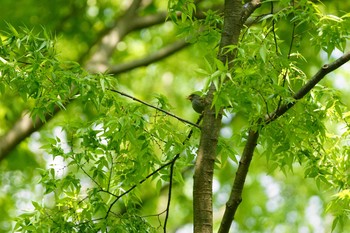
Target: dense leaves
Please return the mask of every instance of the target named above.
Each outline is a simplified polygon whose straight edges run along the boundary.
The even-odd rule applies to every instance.
[[[49,21],[44,27],[20,26],[7,15],[9,23],[2,23],[0,38],[0,99],[1,135],[11,132],[16,121],[29,113],[34,123],[38,117],[46,126],[18,146],[1,163],[1,220],[0,231],[9,231],[12,227],[19,232],[156,232],[181,229],[185,232],[192,223],[192,169],[197,149],[200,129],[168,114],[169,110],[186,119],[193,113],[185,98],[191,92],[206,93],[212,82],[216,88],[212,105],[217,115],[224,109],[223,125],[218,143],[214,184],[214,228],[218,228],[242,152],[247,142],[249,129],[259,130],[260,137],[245,186],[244,198],[232,228],[240,232],[340,231],[349,229],[349,129],[349,94],[334,88],[338,73],[319,83],[302,99],[295,102],[293,96],[324,64],[332,62],[347,50],[350,24],[347,3],[307,1],[262,1],[262,6],[249,18],[240,34],[238,44],[225,47],[227,53],[234,52],[235,60],[224,62],[217,58],[223,23],[223,4],[212,1],[152,1],[142,3],[136,0],[130,5],[129,1],[71,1],[67,4],[56,0],[51,6],[41,5],[54,15],[43,13],[43,19],[30,17],[28,24]],[[160,63],[150,59],[145,67],[132,66],[122,74],[114,75],[111,70],[125,61],[139,60],[172,42],[180,37],[194,45]],[[90,58],[102,51],[111,56],[102,59],[108,70],[104,73],[90,71]],[[282,116],[273,122],[265,121],[280,107],[290,103],[296,104]],[[310,215],[325,222],[321,229],[311,223]],[[23,190],[32,194],[26,199],[19,193]],[[123,95],[114,90],[129,92],[134,96]],[[109,32],[115,33],[113,39],[106,39]],[[98,44],[115,40],[115,45]],[[5,1],[6,6],[12,6],[12,1]],[[15,218],[13,226],[7,223]],[[28,16],[23,12],[21,20]],[[141,101],[146,100],[153,108]],[[39,9],[32,7],[32,13]],[[107,46],[111,51],[103,51]],[[53,121],[45,122],[53,116]]]

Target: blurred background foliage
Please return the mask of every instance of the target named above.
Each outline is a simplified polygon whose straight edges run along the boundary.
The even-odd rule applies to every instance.
[[[330,232],[333,218],[324,210],[335,192],[322,185],[318,187],[313,179],[305,178],[305,169],[298,164],[293,164],[293,172],[284,172],[278,169],[272,169],[273,165],[266,161],[265,152],[261,149],[255,155],[243,194],[243,200],[233,225],[237,232]],[[56,49],[62,61],[70,60],[78,62],[83,66],[94,51],[96,43],[116,24],[116,19],[122,15],[130,4],[130,0],[53,0],[47,1],[25,0],[2,0],[0,10],[0,31],[7,30],[7,23],[16,28],[25,27],[39,33],[44,29],[56,38]],[[91,106],[82,106],[81,102],[77,101],[70,104],[66,110],[59,113],[38,132],[36,132],[16,147],[0,164],[0,232],[8,232],[12,230],[14,217],[33,208],[31,201],[41,201],[43,189],[38,183],[40,176],[39,168],[46,169],[51,165],[59,162],[40,148],[47,138],[60,135],[61,126],[65,122],[82,119],[94,119],[99,113]],[[210,36],[198,37],[199,42],[182,50],[167,58],[144,67],[140,67],[115,76],[120,89],[145,101],[156,104],[156,97],[165,96],[173,113],[195,122],[197,116],[186,99],[186,95],[203,88],[205,80],[197,70],[206,66],[203,58],[215,56],[215,47],[219,36],[216,32]],[[178,35],[186,31],[186,25],[177,25],[164,19],[164,22],[146,28],[136,29],[119,42],[109,62],[113,64],[119,64],[141,58],[157,51],[166,45],[180,39]],[[185,178],[184,183],[175,185],[169,222],[169,229],[174,232],[190,232],[192,217],[192,172],[188,170],[183,173]],[[214,205],[216,224],[220,221],[236,169],[236,158],[242,149],[242,145],[234,145],[228,141],[230,149],[238,152],[222,163],[218,162],[214,181]],[[310,47],[309,29],[302,26],[296,28],[298,36],[294,39],[298,50],[304,57],[303,70],[309,78],[325,63],[329,60],[326,52]],[[0,134],[5,134],[28,106],[13,90],[5,90],[0,96]],[[157,195],[155,184],[147,182],[141,186],[143,203],[142,214],[146,216],[158,213],[164,209],[167,197],[166,189],[162,189]],[[339,91],[343,103],[350,108],[350,82],[348,72],[350,67],[347,63],[344,67],[329,75],[322,83]],[[224,117],[223,141],[238,137],[239,131],[248,122],[239,115]],[[324,13],[340,16],[350,12],[350,1],[314,1]],[[148,0],[140,10],[139,15],[149,15],[167,12],[167,1],[159,0]],[[278,34],[288,50],[291,38],[291,26],[287,18],[278,25]],[[200,7],[218,10],[224,1],[200,0]],[[264,4],[255,14],[270,12],[270,4]],[[156,227],[160,224],[157,216],[150,216],[148,220]],[[184,132],[189,129],[179,123],[177,130]],[[339,57],[340,52],[335,52],[330,55],[330,60]],[[335,130],[338,125],[328,122],[329,128]],[[350,231],[349,223],[344,225],[345,232]]]

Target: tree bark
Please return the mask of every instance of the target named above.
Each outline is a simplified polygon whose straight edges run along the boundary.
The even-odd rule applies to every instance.
[[[201,137],[195,167],[194,177],[193,196],[194,224],[194,232],[207,233],[211,233],[213,230],[212,191],[213,172],[216,154],[216,149],[221,123],[221,115],[216,117],[214,110],[207,107],[204,112]],[[211,91],[207,97],[212,100],[213,91]]]
[[[214,92],[217,90],[212,82],[206,97],[207,106],[203,114],[203,122],[199,147],[195,167],[193,193],[194,228],[194,233],[209,233],[213,232],[213,221],[212,198],[212,186],[214,167],[216,156],[216,148],[218,140],[222,116],[220,113],[216,115],[215,110],[210,108],[212,105]],[[240,32],[244,22],[244,18],[242,18],[242,5],[241,0],[225,0],[224,19],[224,23],[218,55],[218,59],[224,64],[228,64],[231,71],[233,66],[233,61],[235,57],[235,50],[228,50],[227,45],[237,45],[238,43]]]

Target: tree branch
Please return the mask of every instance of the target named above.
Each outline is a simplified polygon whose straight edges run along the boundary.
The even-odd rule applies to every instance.
[[[218,233],[228,233],[236,211],[238,207],[242,200],[242,194],[243,188],[248,171],[253,155],[253,153],[257,144],[257,140],[260,134],[256,131],[250,130],[248,136],[247,142],[244,149],[242,156],[239,162],[239,164],[234,181],[230,196],[228,201],[226,204],[226,208],[222,220]]]
[[[230,227],[235,215],[237,209],[242,200],[242,192],[244,184],[257,142],[259,135],[259,131],[250,129],[249,132],[247,142],[244,149],[242,156],[240,160],[235,179],[232,187],[229,199],[227,203],[222,222],[220,226],[219,233],[225,233],[229,232]],[[282,105],[276,110],[272,113],[265,116],[265,118],[261,118],[258,122],[260,125],[260,129],[266,125],[274,121],[287,112],[290,108],[294,106],[297,101],[302,98],[326,76],[329,73],[333,71],[341,66],[350,60],[350,52],[347,52],[342,56],[332,63],[323,65],[321,69],[302,87],[292,96],[295,100],[289,103]]]
[[[171,197],[172,193],[173,179],[173,175],[174,167],[176,160],[174,160],[170,167],[169,181],[168,194],[168,200],[166,210],[166,215],[164,221],[163,232],[166,233],[167,229],[167,224],[169,216],[170,210]]]
[[[116,46],[124,37],[128,33],[133,30],[133,24],[134,20],[133,19],[137,17],[136,13],[139,6],[142,0],[134,0],[131,4],[129,8],[122,17],[118,20],[116,25],[107,34],[102,37],[100,42],[97,46],[97,50],[94,53],[91,58],[86,65],[87,70],[94,73],[103,73],[107,70],[108,66],[108,61],[114,51]]]
[[[321,69],[303,86],[293,95],[294,101],[282,105],[272,113],[269,114],[269,116],[265,116],[265,124],[269,124],[271,122],[275,120],[282,115],[293,106],[296,104],[297,100],[301,99],[302,98],[313,88],[328,74],[335,70],[350,60],[350,51],[344,54],[333,62],[332,63],[323,65]]]
[[[147,106],[162,112],[182,122],[184,122],[198,128],[201,128],[198,125],[191,122],[185,119],[179,117],[175,115],[174,114],[157,107],[147,103],[134,97],[122,92],[121,92],[117,90],[111,89],[107,89],[110,91],[117,93],[121,95],[129,98],[133,100],[143,104]]]
[[[181,153],[177,153],[172,160],[164,164],[141,180],[123,193],[116,197],[116,198],[110,205],[108,209],[104,218],[107,218],[112,208],[117,201],[122,197],[130,192],[138,186],[145,182],[145,181],[157,173],[161,170],[170,165],[173,167],[178,158],[180,157]],[[193,129],[191,129],[187,136],[182,143],[182,145],[185,145],[186,143],[191,137],[193,133]],[[199,117],[196,123],[197,124],[200,122],[201,118],[202,117]],[[167,217],[166,218],[164,230],[165,231],[166,231],[166,227]],[[171,187],[172,183],[170,183],[169,192],[171,192]],[[173,172],[171,169],[171,173]],[[170,196],[172,195],[170,194],[169,194]],[[170,204],[170,199],[169,202]],[[167,215],[168,217],[168,212]]]
[[[30,117],[28,112],[24,112],[23,115],[6,134],[2,135],[0,138],[0,162],[23,140],[34,132],[38,130],[57,113],[61,110],[57,107],[55,107],[54,112],[45,115],[45,119],[43,122],[38,116],[34,121]]]
[[[108,67],[108,73],[111,74],[115,75],[123,72],[131,70],[137,67],[147,66],[148,65],[154,62],[158,61],[167,57],[188,46],[189,44],[187,43],[183,40],[179,40],[161,49],[154,53],[143,58],[126,63]]]
[[[261,6],[261,0],[251,0],[250,2],[246,3],[243,7],[241,15],[241,23],[244,24],[250,16],[255,10]]]
[[[168,166],[172,164],[178,159],[180,154],[177,154],[172,160],[164,164],[141,180],[136,184],[131,187],[123,193],[116,197],[116,198],[110,205],[108,209],[104,218],[106,219],[111,211],[112,207],[115,205],[118,200],[124,196],[129,193],[139,185],[140,185],[146,181],[148,179],[157,173],[161,170]]]
[[[163,23],[166,21],[167,17],[167,12],[163,11],[165,12],[160,12],[155,14],[149,15],[144,16],[135,18],[133,24],[133,30],[138,29],[140,29],[152,26]]]

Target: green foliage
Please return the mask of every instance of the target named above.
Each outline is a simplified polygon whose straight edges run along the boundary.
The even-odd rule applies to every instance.
[[[349,38],[349,28],[350,24],[348,19],[350,14],[346,14],[345,16],[339,17],[332,15],[323,15],[321,16],[317,25],[318,29],[318,37],[313,38],[317,46],[324,50],[330,56],[332,52],[333,52],[335,48],[341,51],[345,51],[346,43]]]
[[[24,214],[18,220],[16,229],[22,232],[34,231],[39,232],[51,231],[70,232],[93,231],[106,228],[111,220],[121,222],[109,230],[120,232],[149,232],[153,231],[145,219],[138,216],[135,207],[142,204],[142,198],[140,194],[140,187],[134,188],[149,174],[174,158],[178,154],[183,153],[187,148],[182,144],[186,137],[180,132],[169,133],[175,126],[166,115],[152,112],[137,104],[129,104],[108,90],[112,88],[109,83],[108,76],[86,74],[76,63],[61,62],[54,56],[54,44],[47,38],[42,38],[25,29],[18,33],[11,25],[9,34],[2,44],[2,84],[11,89],[18,90],[23,100],[32,102],[32,117],[40,116],[43,120],[45,113],[52,112],[55,106],[65,108],[65,104],[73,99],[84,105],[91,105],[99,112],[94,120],[82,122],[79,116],[73,118],[63,126],[62,131],[68,133],[66,138],[46,138],[46,144],[41,147],[54,157],[62,157],[66,165],[61,168],[54,166],[46,170],[41,170],[41,178],[39,182],[45,190],[44,195],[53,195],[49,203],[44,202],[40,203],[33,202],[34,212]],[[181,167],[187,166],[193,159],[193,152],[188,153],[179,160],[179,166],[175,168],[175,180],[181,181]],[[169,167],[165,166],[161,172],[154,175],[157,180],[169,181]],[[164,97],[158,97],[159,105],[164,109],[169,109],[167,101]],[[120,199],[121,203],[113,207],[115,201]]]
[[[328,211],[332,211],[335,216],[336,216],[332,226],[332,230],[334,230],[337,225],[340,225],[341,230],[344,226],[345,221],[346,222],[349,217],[350,196],[350,194],[349,189],[345,189],[335,194],[333,200],[330,202],[328,207]]]
[[[54,112],[55,106],[64,109],[67,102],[77,98],[76,93],[87,93],[82,96],[82,101],[92,103],[98,108],[101,104],[106,85],[108,85],[108,77],[100,75],[97,76],[88,74],[80,68],[79,64],[74,62],[61,62],[57,59],[55,50],[54,41],[51,40],[49,35],[44,31],[44,37],[37,35],[25,28],[19,32],[11,26],[9,26],[10,32],[5,33],[5,39],[3,39],[0,54],[1,61],[0,66],[2,71],[1,82],[1,90],[9,89],[13,90],[26,102],[30,99],[33,107],[31,113],[33,117],[39,116],[41,120],[45,120],[45,114]],[[102,92],[91,91],[92,86],[100,87]]]
[[[24,109],[30,111],[32,117],[45,120],[47,115],[54,114],[59,108],[62,112],[57,120],[40,133],[41,148],[53,161],[45,167],[44,162],[33,155],[26,142],[16,152],[18,156],[2,164],[1,183],[5,188],[16,182],[9,177],[16,177],[22,185],[12,186],[9,193],[27,188],[25,184],[38,180],[41,188],[40,199],[32,201],[33,210],[27,211],[16,218],[15,232],[159,232],[165,217],[164,191],[171,180],[174,184],[171,191],[177,203],[172,205],[170,213],[174,217],[172,228],[192,222],[189,192],[191,174],[184,173],[191,168],[198,145],[197,138],[199,130],[195,130],[191,139],[187,139],[190,128],[162,113],[130,100],[111,91],[133,89],[136,96],[149,97],[154,105],[164,110],[173,110],[183,114],[183,100],[189,89],[204,87],[198,92],[205,93],[212,81],[216,87],[213,106],[218,114],[223,107],[229,120],[224,124],[233,134],[219,139],[216,178],[219,191],[214,194],[214,206],[219,211],[227,200],[221,196],[229,192],[239,157],[245,144],[249,125],[261,129],[258,145],[259,158],[252,166],[241,211],[237,218],[237,228],[242,232],[277,232],[278,225],[289,224],[287,230],[295,231],[306,222],[305,204],[312,195],[320,195],[327,211],[335,216],[332,228],[335,232],[338,226],[346,228],[349,215],[349,111],[342,99],[344,94],[336,91],[325,83],[321,83],[277,121],[264,126],[259,119],[270,116],[281,105],[295,101],[292,97],[310,78],[321,65],[317,55],[322,49],[330,58],[334,49],[345,50],[349,36],[349,14],[339,15],[328,14],[314,1],[284,1],[265,1],[256,15],[265,14],[273,3],[275,12],[244,28],[238,45],[227,47],[227,51],[234,51],[237,55],[233,62],[234,68],[216,58],[223,23],[222,14],[217,10],[198,11],[199,6],[192,1],[168,1],[168,16],[178,27],[165,36],[165,30],[151,28],[130,35],[125,46],[129,47],[156,36],[161,43],[142,47],[143,52],[134,53],[147,53],[166,41],[171,41],[176,33],[195,46],[170,62],[161,62],[118,78],[103,74],[90,74],[74,61],[62,61],[62,57],[76,57],[91,50],[89,46],[101,32],[113,26],[113,17],[123,12],[120,4],[107,1],[94,2],[77,1],[64,5],[58,15],[76,14],[78,18],[57,27],[67,33],[55,40],[46,28],[40,34],[33,29],[8,25],[0,38],[0,116],[5,122],[0,129],[3,133],[11,127]],[[275,199],[284,198],[278,209],[270,209],[268,188],[263,181],[267,168],[271,178],[270,184],[286,185]],[[155,1],[143,8],[141,14],[155,14],[162,1]],[[125,51],[118,51],[111,60],[119,63],[122,58],[134,58],[135,54]],[[318,190],[306,186],[304,178],[315,180]],[[17,207],[9,202],[1,205],[0,212]],[[292,215],[297,212],[296,226],[284,217]],[[332,200],[321,197],[324,190],[333,193]],[[180,84],[166,80],[170,72]],[[162,82],[167,83],[166,90],[155,95],[162,87]],[[214,1],[203,1],[203,6],[213,6]],[[57,56],[58,44],[65,54]],[[170,164],[179,155],[175,165],[173,171]],[[199,67],[195,75],[192,67]],[[75,11],[68,10],[69,6],[74,6]],[[15,198],[6,193],[6,199]],[[7,212],[3,215],[9,218],[11,213]],[[77,45],[77,38],[84,39]],[[16,105],[12,104],[8,99],[13,99]]]
[[[196,9],[196,5],[195,5],[193,0],[187,1],[182,0],[178,1],[169,0],[168,3],[169,16],[175,23],[177,20],[177,12],[181,12],[181,20],[182,22],[186,22],[188,20],[192,21],[193,17],[194,12],[195,14]]]

